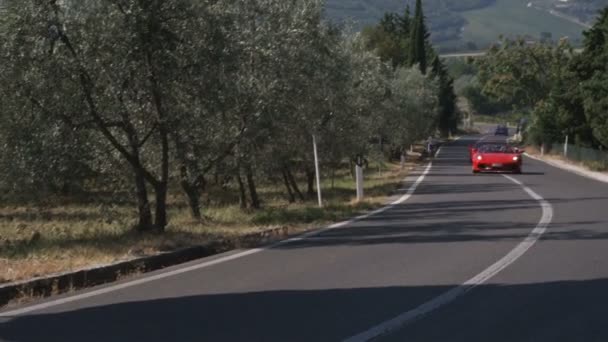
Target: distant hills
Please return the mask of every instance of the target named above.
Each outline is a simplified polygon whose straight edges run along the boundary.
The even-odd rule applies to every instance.
[[[498,39],[500,35],[509,36],[524,36],[531,40],[569,38],[575,45],[580,42],[582,32],[594,19],[599,10],[608,5],[608,0],[437,0],[423,0],[423,5],[431,27],[433,41],[441,51],[451,51],[483,49]],[[413,9],[414,0],[327,0],[327,14],[329,18],[339,21],[350,19],[355,20],[357,29],[375,23],[387,12],[403,12],[408,2]]]

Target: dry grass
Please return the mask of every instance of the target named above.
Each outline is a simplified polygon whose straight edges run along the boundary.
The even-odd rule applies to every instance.
[[[583,166],[593,171],[601,172],[605,172],[608,171],[608,163],[603,161],[586,161],[582,163]]]
[[[110,263],[206,243],[213,240],[240,236],[265,229],[288,226],[298,230],[304,230],[353,216],[359,212],[376,208],[383,204],[387,195],[397,187],[406,173],[396,164],[385,164],[381,173],[376,165],[366,172],[366,201],[355,204],[354,182],[347,171],[337,175],[333,190],[329,179],[324,184],[325,209],[318,209],[314,200],[301,203],[288,204],[279,183],[260,186],[259,191],[264,204],[264,209],[243,211],[236,205],[213,203],[206,207],[204,222],[193,221],[179,193],[170,198],[170,221],[165,234],[137,234],[131,228],[135,222],[135,212],[133,206],[128,204],[114,204],[110,201],[90,201],[84,204],[74,203],[64,199],[50,200],[45,204],[0,206],[0,283],[9,282]]]

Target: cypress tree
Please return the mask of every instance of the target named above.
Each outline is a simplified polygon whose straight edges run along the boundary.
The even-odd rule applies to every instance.
[[[417,60],[417,50],[416,45],[417,47],[416,41],[418,25],[417,26],[418,21],[419,11],[420,0],[417,0],[415,9],[415,13],[411,25],[410,37],[409,42],[409,58],[408,62],[410,66],[416,64]]]
[[[421,0],[417,0],[416,3],[415,14],[413,24],[413,30],[411,31],[409,64],[411,65],[418,64],[420,69],[423,74],[426,74],[427,68],[427,46],[429,46],[428,40],[430,35],[426,26]]]
[[[456,96],[453,87],[453,79],[450,75],[438,56],[435,55],[432,62],[431,75],[438,81],[439,85],[438,94],[439,106],[438,127],[440,131],[444,136],[448,134],[450,130],[454,131],[458,125],[458,119],[456,108]]]
[[[383,17],[380,22],[380,26],[384,29],[384,31],[392,36],[396,36],[397,35],[400,28],[398,26],[398,17],[396,14],[390,13],[386,13]]]
[[[401,34],[404,40],[410,40],[412,22],[411,17],[411,13],[409,3],[406,7],[403,17],[400,18],[400,24]]]

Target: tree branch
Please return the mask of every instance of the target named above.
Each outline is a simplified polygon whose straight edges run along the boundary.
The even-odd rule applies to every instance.
[[[138,147],[140,148],[144,146],[145,144],[151,137],[158,127],[158,122],[155,122],[155,123],[151,129],[142,140],[142,141],[138,143]]]

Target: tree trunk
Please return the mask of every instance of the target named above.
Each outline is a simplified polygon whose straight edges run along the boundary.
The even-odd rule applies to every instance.
[[[307,194],[309,198],[313,198],[315,195],[314,187],[315,177],[315,173],[308,167],[306,167],[305,174],[306,172],[307,184]]]
[[[247,207],[247,199],[245,187],[242,179],[240,170],[240,166],[237,168],[236,177],[239,188],[239,200],[240,208],[242,209],[246,209]]]
[[[300,191],[296,181],[293,175],[288,166],[285,166],[284,171],[287,177],[289,182],[295,193],[301,201],[304,201],[305,199],[301,191]]]
[[[285,186],[288,194],[288,197],[289,203],[293,203],[295,202],[295,198],[288,179],[287,173],[285,169],[282,169],[282,172],[284,183]]]
[[[201,196],[205,181],[202,175],[199,175],[194,182],[190,181],[190,176],[186,165],[182,165],[180,168],[181,180],[180,184],[185,195],[186,195],[188,202],[192,219],[198,221],[202,219],[200,200]],[[183,161],[179,161],[183,163]]]
[[[199,222],[202,218],[200,199],[202,191],[205,186],[205,179],[196,161],[188,158],[187,155],[189,151],[188,145],[182,139],[180,133],[174,133],[172,136],[174,141],[177,160],[180,164],[179,168],[181,181],[180,182],[182,189],[187,198],[192,219]]]
[[[195,187],[189,186],[183,190],[186,192],[188,200],[189,205],[192,219],[198,221],[202,219],[201,207],[200,202],[200,191]]]
[[[153,229],[151,212],[146,183],[148,182],[156,187],[159,183],[154,177],[142,164],[140,158],[140,145],[142,142],[137,139],[137,135],[135,130],[127,115],[119,111],[123,117],[122,128],[126,134],[131,148],[131,151],[121,143],[121,139],[115,135],[111,128],[111,124],[105,120],[98,108],[95,99],[93,89],[96,89],[95,78],[90,75],[82,62],[80,57],[65,32],[60,32],[60,38],[72,57],[72,61],[76,67],[81,90],[83,91],[84,100],[87,105],[89,114],[97,129],[106,139],[110,144],[131,166],[134,172],[136,195],[138,203],[138,223],[136,229],[139,231],[147,231]],[[168,158],[164,158],[168,153],[168,143],[163,149],[163,162],[167,162],[166,165],[161,165],[163,176],[168,174]],[[165,198],[166,196],[166,183],[165,185]]]
[[[255,209],[259,209],[261,207],[259,199],[256,188],[253,172],[251,165],[248,164],[246,168],[246,177],[250,195],[251,203],[251,208]]]
[[[187,181],[183,180],[182,179],[181,186],[184,192],[187,198],[189,206],[192,219],[198,221],[202,220],[202,215],[200,205],[200,200],[201,192],[199,188],[198,184],[192,184]]]
[[[146,183],[145,178],[142,171],[138,169],[135,169],[135,177],[136,193],[138,205],[138,223],[135,230],[142,231],[149,231],[152,227],[152,218]]]
[[[167,133],[162,129],[160,129],[162,150],[161,153],[161,180],[156,184],[155,189],[156,208],[155,213],[155,229],[162,232],[164,231],[167,224],[166,204],[168,187],[169,167],[169,149]]]
[[[150,49],[151,45],[147,33],[141,36],[146,48],[146,59],[148,70],[148,76],[152,98],[156,110],[157,118],[158,131],[161,144],[161,154],[160,181],[155,185],[156,198],[155,227],[160,231],[164,231],[167,224],[166,205],[167,192],[169,173],[169,131],[167,127],[167,114],[164,108],[164,101],[157,75],[157,70],[155,62],[153,58],[155,54]],[[157,17],[149,17],[153,21],[149,24],[156,24]]]
[[[162,232],[165,228],[167,224],[166,202],[167,196],[167,182],[159,182],[155,190],[156,205],[155,216],[155,229]]]

